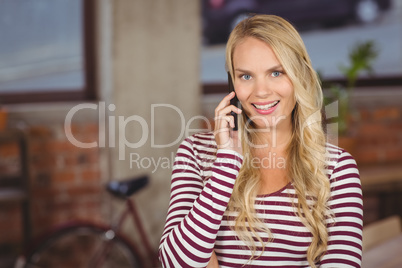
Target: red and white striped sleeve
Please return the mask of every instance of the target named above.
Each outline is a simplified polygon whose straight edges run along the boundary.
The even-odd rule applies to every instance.
[[[159,248],[159,258],[163,267],[205,267],[208,263],[212,254],[218,230],[232,192],[234,183],[240,169],[243,159],[241,155],[231,150],[219,149],[216,154],[216,158],[212,165],[212,176],[206,181],[205,187],[201,174],[201,167],[197,161],[201,161],[195,151],[194,146],[195,138],[192,136],[183,141],[178,150],[175,160],[172,173],[170,202],[166,221]]]
[[[331,188],[331,198],[329,201],[329,207],[334,215],[333,219],[328,221],[329,240],[327,252],[322,258],[320,263],[322,268],[331,267],[361,267],[362,251],[363,204],[360,178],[356,163],[353,157],[348,153],[342,150],[338,152],[337,162],[333,167],[333,171],[330,178]]]

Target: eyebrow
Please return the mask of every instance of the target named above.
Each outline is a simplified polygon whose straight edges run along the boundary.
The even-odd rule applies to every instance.
[[[267,72],[269,72],[274,71],[279,69],[283,69],[283,67],[280,63],[279,65],[274,66],[268,69],[267,68]],[[244,69],[238,68],[236,68],[235,71],[247,73],[250,73],[250,71]]]

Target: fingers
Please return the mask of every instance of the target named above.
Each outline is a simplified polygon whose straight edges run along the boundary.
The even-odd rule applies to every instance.
[[[235,96],[234,92],[231,92],[231,93],[224,97],[220,103],[218,105],[215,110],[215,117],[217,117],[224,114],[228,114],[233,111],[234,112],[238,114],[239,114],[243,111],[237,107],[233,105],[230,105],[230,100]]]
[[[215,129],[217,130],[221,130],[226,129],[228,125],[232,128],[236,127],[235,126],[234,117],[229,113],[234,112],[238,114],[239,114],[243,111],[233,105],[230,105],[230,100],[235,96],[234,92],[231,92],[222,99],[222,100],[216,108],[215,111]]]
[[[214,134],[215,138],[218,148],[222,148],[231,149],[236,151],[241,152],[241,146],[237,146],[240,144],[238,140],[238,135],[235,135],[235,140],[233,134],[238,131],[232,131],[235,126],[235,119],[231,112],[238,114],[242,114],[242,110],[238,108],[233,105],[230,105],[230,100],[236,95],[232,92],[224,97],[215,110],[215,127]]]
[[[234,123],[234,117],[231,115],[219,115],[214,118],[215,122],[215,125],[217,129],[222,129],[227,127],[228,125],[232,127],[233,128],[235,124]]]
[[[225,96],[222,100],[218,105],[215,110],[215,116],[217,116],[221,111],[228,113],[231,111],[233,111],[239,114],[241,113],[241,109],[238,108],[233,105],[230,105],[230,100],[235,97],[235,94],[232,90],[232,92]],[[223,111],[226,108],[231,107],[230,109],[226,111],[227,110]]]
[[[235,96],[235,92],[233,91],[231,92],[223,98],[221,102],[218,105],[215,110],[215,115],[216,115],[218,111],[222,110],[222,109],[230,104],[230,100]]]
[[[218,128],[226,127],[228,124],[233,128],[235,127],[234,116],[230,114],[232,113],[230,112],[234,112],[238,114],[241,114],[242,110],[232,105],[226,107],[221,110],[216,112],[214,120],[215,120],[215,126],[218,126]]]

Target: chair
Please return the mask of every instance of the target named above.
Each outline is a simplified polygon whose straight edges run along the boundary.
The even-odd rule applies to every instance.
[[[372,223],[368,225],[363,228],[363,252],[378,245],[398,235],[402,232],[401,227],[401,220],[400,216],[395,215]]]

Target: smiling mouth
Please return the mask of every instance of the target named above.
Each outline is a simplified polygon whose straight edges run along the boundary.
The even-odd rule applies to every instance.
[[[263,105],[252,104],[254,107],[260,110],[268,110],[276,106],[280,101],[278,101],[280,100],[273,102],[269,104]]]

